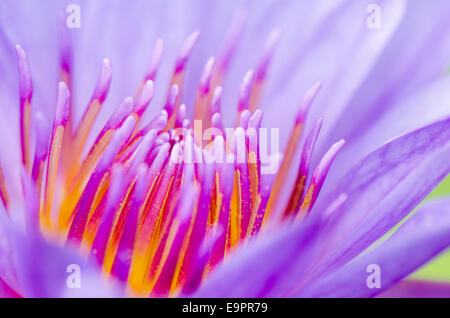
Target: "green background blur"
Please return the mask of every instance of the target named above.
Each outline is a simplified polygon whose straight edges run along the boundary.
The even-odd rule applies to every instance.
[[[448,249],[433,260],[418,270],[410,276],[411,279],[430,280],[435,281],[446,282],[450,282],[450,249]],[[425,201],[435,198],[445,196],[450,196],[450,175],[431,193]]]

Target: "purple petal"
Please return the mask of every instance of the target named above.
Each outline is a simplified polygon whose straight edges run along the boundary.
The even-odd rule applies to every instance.
[[[9,228],[6,227],[7,221],[6,213],[0,205],[0,279],[4,281],[4,283],[21,294],[21,290],[20,283],[18,277],[16,262],[14,258],[14,254],[13,243],[9,235]]]
[[[349,104],[339,121],[339,126],[333,131],[345,138],[357,137],[394,107],[400,102],[428,85],[444,74],[449,65],[450,43],[450,30],[447,25],[450,17],[450,2],[443,0],[437,0],[432,7],[420,1],[408,2],[408,7],[404,18],[394,35],[370,73]],[[397,114],[396,120],[404,120],[403,116],[413,120],[420,120],[422,115],[426,115],[438,108],[445,112],[445,107],[440,103],[436,104],[428,103],[416,111],[402,109]],[[382,126],[387,129],[396,129],[394,125]],[[421,126],[411,126],[412,130]],[[385,9],[381,5],[382,15]]]
[[[308,264],[309,256],[313,255],[313,248],[315,244],[320,223],[308,221],[296,226],[287,226],[262,236],[246,245],[242,246],[238,249],[216,269],[211,274],[206,281],[192,297],[280,297],[285,289],[286,279],[290,280],[288,287],[300,282],[302,273]],[[285,275],[294,269],[296,276]]]
[[[17,298],[22,297],[17,293],[5,282],[0,278],[0,298]]]
[[[322,213],[340,194],[344,193],[349,197],[337,213],[337,220],[334,227],[327,235],[327,240],[322,249],[332,252],[314,269],[315,275],[319,275],[323,270],[337,267],[346,263],[356,256],[398,223],[423,200],[426,196],[450,171],[450,161],[446,160],[450,155],[450,118],[410,133],[390,142],[371,153],[345,175],[331,192],[327,194],[312,213]]]
[[[337,178],[341,176],[364,155],[375,149],[388,140],[414,130],[444,119],[450,117],[450,93],[448,89],[450,85],[450,76],[443,76],[428,85],[422,87],[406,98],[393,105],[385,110],[380,109],[380,115],[376,122],[366,124],[365,129],[358,132],[359,136],[351,136],[348,142],[335,163],[336,169],[333,170],[328,181],[331,186]]]
[[[302,19],[298,20],[299,25],[292,19],[286,19],[284,26],[288,34],[281,32],[280,47],[280,52],[274,56],[273,75],[268,77],[267,89],[262,100],[262,105],[265,112],[264,117],[271,119],[263,124],[280,129],[280,136],[288,136],[292,116],[296,113],[301,96],[310,87],[319,80],[323,82],[323,86],[309,114],[308,126],[312,126],[319,116],[324,118],[324,123],[321,134],[325,136],[332,134],[330,138],[319,138],[312,162],[313,166],[317,164],[320,158],[331,145],[341,138],[331,130],[336,125],[341,125],[338,119],[352,97],[357,91],[390,41],[392,36],[402,19],[405,9],[405,1],[383,1],[378,3],[382,9],[382,27],[378,29],[369,29],[366,25],[366,20],[369,15],[365,10],[374,1],[343,1],[327,13],[326,17],[307,35],[299,37],[298,29],[304,32]],[[292,170],[286,184],[293,185],[296,173]],[[280,202],[286,202],[289,191],[280,195]],[[282,140],[280,150],[283,146],[286,140]],[[313,9],[305,8],[308,13]],[[292,14],[299,14],[294,9]],[[287,17],[291,16],[286,12]]]
[[[324,117],[324,133],[333,127],[348,102],[364,80],[389,42],[393,34],[403,18],[405,7],[405,1],[378,1],[382,11],[382,28],[374,30],[366,27],[366,20],[369,15],[366,11],[371,1],[342,1],[336,5],[312,30],[300,39],[298,29],[305,33],[302,24],[304,19],[285,19],[285,23],[279,21],[284,27],[281,32],[280,47],[280,53],[275,55],[273,68],[274,76],[268,81],[267,99],[263,99],[263,106],[267,106],[265,118],[279,118],[276,122],[269,123],[281,128],[280,135],[287,134],[285,121],[289,118],[280,116],[279,112],[280,106],[288,114],[295,114],[301,93],[306,91],[312,84],[319,80],[323,81],[323,88],[317,99],[317,105],[310,111],[311,124],[320,116]],[[298,11],[286,8],[293,11],[291,15],[298,15]],[[304,8],[309,14],[314,8]],[[333,140],[324,147],[329,147]],[[289,13],[284,13],[289,17]],[[282,33],[286,30],[287,34]]]
[[[8,243],[13,252],[13,256],[15,267],[22,290],[21,295],[29,297],[102,297],[119,296],[116,284],[111,284],[107,285],[102,280],[99,269],[86,262],[80,255],[69,249],[50,244],[40,237],[34,236],[26,236],[13,224],[4,218],[0,218],[0,226],[8,236]],[[68,281],[71,275],[75,273],[75,267],[79,270],[80,284],[78,289],[76,285],[70,285]],[[0,270],[4,270],[1,266]]]
[[[371,297],[385,290],[422,265],[450,245],[450,199],[443,199],[426,204],[392,235],[386,242],[347,265],[322,278],[311,284],[295,295],[302,297]],[[370,288],[368,281],[373,271],[369,270],[369,266],[379,266],[380,282],[379,288]]]
[[[450,298],[450,283],[430,282],[426,281],[404,280],[394,285],[383,292],[376,297],[382,298]]]

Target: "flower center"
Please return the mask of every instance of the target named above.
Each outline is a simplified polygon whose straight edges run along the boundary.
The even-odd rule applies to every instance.
[[[103,60],[101,72],[92,97],[79,124],[75,127],[71,117],[70,72],[68,67],[63,67],[62,80],[59,84],[56,111],[50,138],[47,138],[47,124],[43,113],[32,114],[32,85],[30,68],[24,50],[17,45],[20,81],[21,144],[23,171],[22,180],[27,209],[29,230],[53,239],[62,237],[68,246],[78,249],[102,267],[103,271],[125,283],[132,294],[162,296],[192,293],[204,278],[235,246],[256,236],[266,222],[279,222],[287,218],[302,219],[314,205],[329,168],[344,141],[332,145],[309,179],[311,157],[322,123],[320,118],[299,147],[307,113],[321,86],[317,84],[308,91],[302,103],[282,159],[278,152],[264,155],[268,143],[261,127],[262,111],[257,108],[271,58],[279,36],[277,31],[271,33],[259,64],[245,75],[239,92],[237,125],[231,129],[224,128],[221,109],[222,89],[221,84],[234,51],[242,22],[240,16],[234,23],[221,59],[208,58],[198,86],[192,117],[187,116],[187,108],[181,101],[186,66],[199,36],[197,31],[190,35],[182,47],[176,62],[167,99],[160,114],[144,125],[142,116],[153,98],[154,81],[163,53],[163,40],[156,41],[149,68],[135,98],[127,97],[115,110],[90,147],[87,141],[93,134],[92,127],[107,96],[111,82],[112,68],[108,59]],[[301,155],[294,186],[286,203],[280,197],[300,147]],[[5,207],[9,205],[8,189],[0,168],[0,197]],[[35,138],[36,148],[32,156],[30,138]],[[30,132],[31,118],[36,122],[36,132]]]

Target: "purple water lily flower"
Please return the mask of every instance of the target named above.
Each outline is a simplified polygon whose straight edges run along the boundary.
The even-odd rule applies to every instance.
[[[402,280],[450,245],[450,198],[445,198],[418,205],[450,173],[450,77],[447,71],[450,64],[450,2],[443,0],[427,4],[422,1],[268,1],[45,1],[1,1],[0,6],[0,222],[0,296],[11,297],[137,296],[142,297],[303,297],[447,296],[450,289],[446,284]],[[390,231],[417,207],[417,211],[391,235]]]

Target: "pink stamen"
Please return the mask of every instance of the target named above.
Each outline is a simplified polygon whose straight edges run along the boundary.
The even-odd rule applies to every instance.
[[[95,89],[92,98],[92,100],[97,100],[101,103],[103,103],[106,98],[107,95],[110,88],[112,77],[112,70],[111,63],[109,59],[103,59],[102,64],[101,72]]]
[[[263,112],[259,109],[257,109],[250,118],[248,124],[249,129],[251,127],[256,129],[257,130],[260,128],[262,120],[263,114]]]
[[[18,45],[16,45],[16,53],[18,62],[19,74],[20,115],[21,147],[22,157],[22,162],[29,170],[31,167],[31,157],[29,139],[30,141],[30,132],[31,104],[31,100],[33,92],[33,88],[30,69],[27,57],[25,51]]]
[[[222,90],[222,88],[221,86],[217,86],[214,91],[211,108],[211,114],[220,113],[221,111]]]
[[[48,226],[50,226],[50,214],[53,198],[56,176],[58,169],[60,155],[65,127],[68,121],[70,96],[69,90],[64,82],[60,82],[58,88],[58,94],[55,115],[48,153],[50,158],[47,162],[47,169],[45,187],[43,210],[44,219]]]
[[[246,74],[240,88],[238,107],[238,111],[241,112],[249,108],[250,96],[251,91],[251,87],[253,80],[253,70],[249,70]]]
[[[194,47],[197,42],[200,33],[197,29],[188,37],[186,41],[183,45],[180,51],[178,58],[176,62],[175,73],[178,73],[184,70],[187,62],[192,52]]]
[[[340,140],[331,146],[331,147],[321,160],[313,174],[312,178],[303,202],[298,213],[299,216],[304,216],[313,206],[319,194],[329,170],[335,158],[346,142],[344,140]]]
[[[257,68],[256,75],[256,82],[261,82],[265,79],[268,67],[274,51],[277,44],[278,44],[280,36],[280,30],[278,29],[274,29],[270,34],[265,47],[263,55]]]
[[[312,88],[307,91],[297,114],[296,119],[296,124],[302,123],[306,120],[306,116],[313,101],[314,101],[318,94],[322,86],[322,82],[316,82],[318,83],[314,84]]]
[[[167,113],[169,118],[171,117],[175,109],[176,103],[178,96],[179,92],[179,88],[177,84],[175,84],[171,87],[167,101],[164,107],[164,109]]]
[[[194,270],[189,276],[189,277],[183,286],[182,294],[190,294],[196,290],[200,284],[202,280],[207,265],[211,255],[211,251],[220,244],[220,239],[225,232],[222,226],[218,225],[210,230],[205,236],[202,245],[199,249],[196,256],[194,262],[195,266],[193,266]]]
[[[112,169],[111,185],[107,194],[107,200],[104,214],[93,243],[90,256],[91,259],[95,259],[99,265],[102,265],[109,238],[112,231],[113,222],[116,217],[116,213],[121,203],[124,199],[129,183],[125,182],[126,178],[125,173],[125,169],[119,165],[114,165]]]
[[[310,132],[303,147],[300,163],[294,187],[291,193],[289,202],[284,212],[286,216],[294,212],[298,210],[302,201],[306,183],[309,173],[310,163],[312,154],[323,122],[323,118],[319,118],[313,128]]]
[[[241,214],[240,217],[240,226],[241,224],[240,235],[241,239],[245,238],[248,228],[250,220],[252,207],[249,176],[247,160],[246,140],[245,133],[242,127],[238,127],[235,132],[233,139],[233,148],[236,160],[236,169],[239,173],[239,183],[240,209]]]
[[[168,237],[171,233],[174,236],[170,251],[153,288],[152,295],[158,297],[162,297],[168,295],[176,268],[182,247],[183,244],[189,229],[190,222],[193,212],[195,194],[192,194],[192,188],[195,192],[194,184],[192,178],[186,178],[186,184],[181,193],[179,202],[177,204],[176,210],[177,215],[167,234]],[[166,248],[166,246],[161,244],[157,254],[162,254],[162,250]],[[160,259],[157,257],[158,261],[154,261],[154,264],[158,264]],[[166,241],[170,238],[167,237],[165,241]],[[154,268],[157,266],[152,266],[150,267]]]
[[[135,241],[138,219],[141,209],[141,207],[145,200],[148,189],[150,186],[148,175],[148,167],[144,162],[139,168],[137,172],[136,183],[134,190],[134,193],[131,205],[126,216],[125,223],[120,240],[118,248],[112,268],[111,273],[124,283],[128,278],[129,271],[131,264],[131,259],[133,252],[133,246]]]
[[[211,81],[212,74],[215,61],[214,57],[210,57],[207,61],[200,80],[199,89],[200,93],[205,95],[209,93]]]
[[[251,115],[250,111],[246,109],[246,110],[243,111],[240,116],[239,125],[241,128],[246,129],[248,128],[248,126]]]
[[[160,37],[156,42],[153,50],[151,60],[146,74],[144,78],[144,81],[152,80],[153,81],[155,79],[161,60],[164,48],[163,40]]]
[[[25,52],[20,45],[16,45],[16,52],[18,61],[19,73],[19,90],[21,106],[26,101],[30,102],[32,97],[33,91],[33,86],[31,77],[31,73],[29,63]]]
[[[74,211],[74,218],[67,237],[67,242],[73,243],[74,245],[78,245],[82,240],[88,218],[95,195],[104,176],[107,171],[112,164],[116,155],[131,136],[136,124],[134,117],[129,116],[123,125],[115,134],[110,144],[103,155],[102,158],[90,178]]]
[[[183,123],[186,119],[187,115],[186,105],[185,104],[181,104],[183,105],[180,105],[176,119],[175,126],[175,128],[183,127]]]
[[[222,203],[220,208],[218,220],[218,224],[224,229],[228,229],[229,220],[230,216],[230,207],[231,199],[234,183],[234,175],[235,169],[232,158],[230,159],[231,163],[218,164],[219,184],[219,191],[222,196]],[[217,243],[212,250],[210,265],[213,267],[221,261],[225,254],[227,241],[227,231],[225,230],[223,235],[219,238]],[[216,137],[216,140],[220,138],[222,137]]]
[[[144,113],[151,101],[154,95],[154,84],[152,80],[147,80],[143,86],[140,93],[137,98],[136,101],[133,111],[134,113],[138,115],[138,117],[141,117],[143,113]]]

